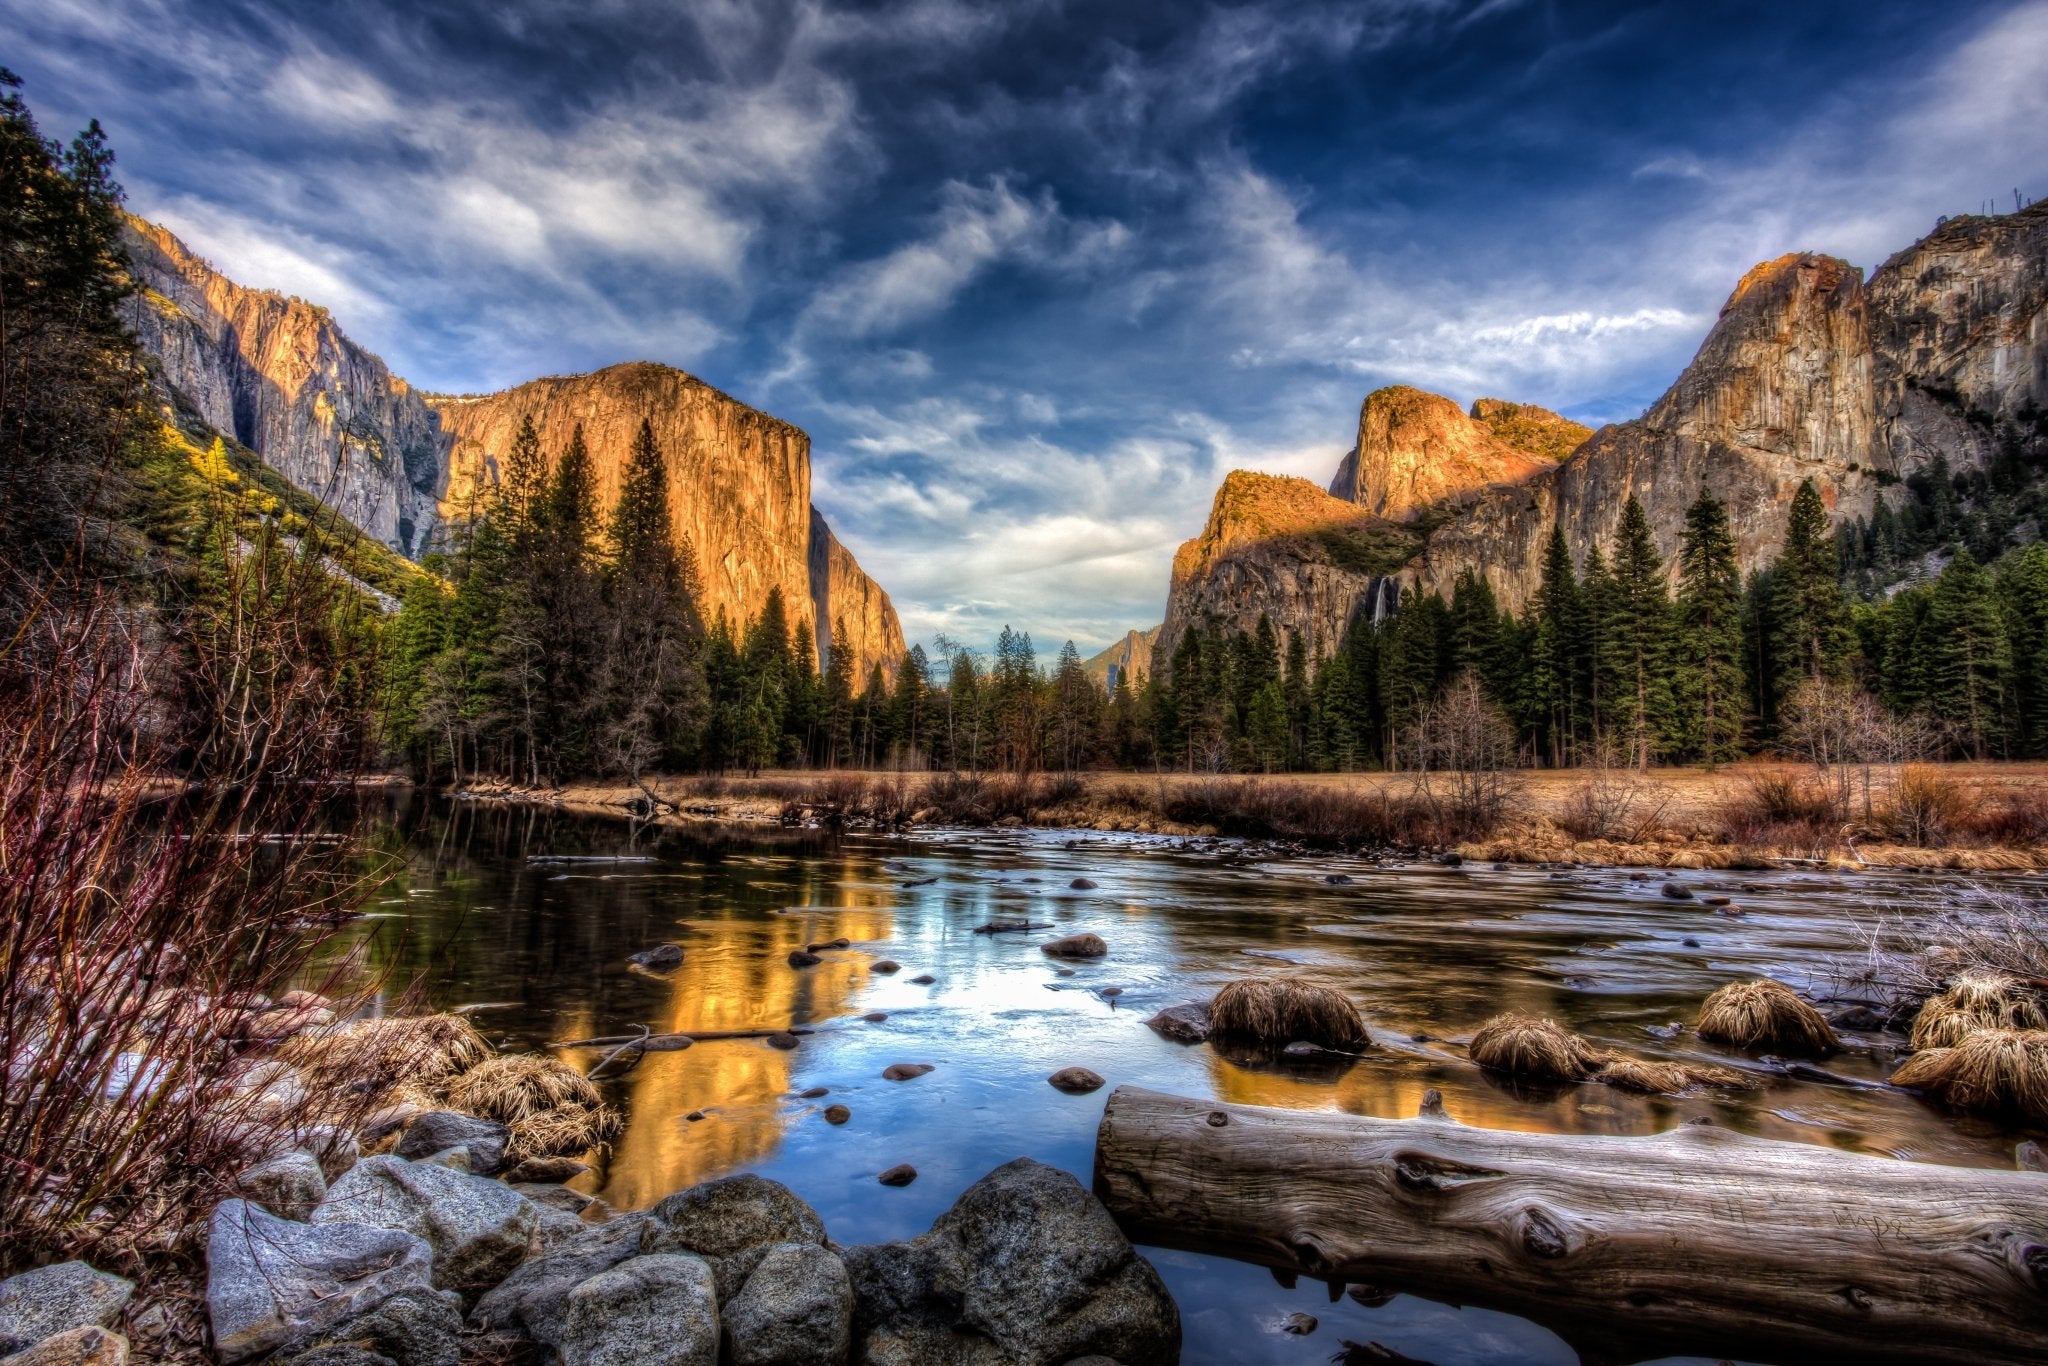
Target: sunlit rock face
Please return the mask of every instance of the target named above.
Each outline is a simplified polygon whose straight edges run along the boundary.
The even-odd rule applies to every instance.
[[[1885,474],[1903,476],[1944,455],[1957,468],[1983,464],[2003,438],[2048,445],[2048,320],[2048,205],[2005,217],[1958,219],[1884,264],[1866,285],[1859,270],[1833,257],[1795,253],[1755,267],[1738,284],[1698,354],[1668,392],[1641,419],[1603,428],[1556,468],[1516,488],[1490,490],[1435,532],[1408,572],[1422,586],[1448,592],[1460,571],[1471,567],[1489,579],[1503,602],[1519,610],[1539,583],[1542,552],[1553,527],[1561,525],[1576,557],[1614,537],[1627,498],[1641,501],[1666,556],[1675,557],[1685,509],[1704,488],[1728,505],[1743,569],[1758,567],[1777,553],[1796,487],[1811,477],[1836,516],[1870,513]]]
[[[634,362],[579,376],[544,378],[486,397],[422,395],[343,334],[322,307],[229,281],[160,227],[131,218],[127,241],[140,293],[127,305],[129,319],[169,398],[258,456],[378,539],[415,559],[440,542],[446,521],[467,516],[500,477],[500,466],[523,419],[533,420],[551,463],[581,424],[605,511],[615,501],[639,426],[647,418],[669,460],[674,524],[695,551],[708,619],[723,613],[740,629],[759,614],[771,589],[780,588],[792,623],[817,632],[820,663],[828,659],[832,620],[841,619],[862,680],[876,662],[892,675],[905,647],[895,608],[811,507],[810,451],[807,434],[670,367]]]
[[[445,428],[454,438],[450,486],[459,495],[497,481],[501,462],[524,421],[532,420],[551,467],[580,425],[596,472],[600,503],[607,508],[615,501],[643,418],[648,421],[669,465],[669,503],[675,526],[695,552],[707,620],[724,613],[737,631],[759,615],[771,591],[780,588],[791,622],[816,629],[821,663],[827,659],[833,616],[841,618],[862,679],[876,661],[892,671],[905,648],[893,605],[833,536],[810,504],[811,473],[808,437],[801,429],[747,406],[678,369],[637,361],[578,376],[542,378],[487,396],[433,399]]]
[[[1305,633],[1310,658],[1324,657],[1336,647],[1354,610],[1382,585],[1382,574],[1400,563],[1413,539],[1355,504],[1333,496],[1300,478],[1234,471],[1225,478],[1202,534],[1182,544],[1175,556],[1166,617],[1152,656],[1164,673],[1184,630],[1214,614],[1230,630],[1254,631],[1261,616],[1269,618],[1283,646],[1290,634]]]
[[[446,488],[449,442],[432,410],[409,385],[341,332],[325,309],[303,300],[241,286],[219,274],[165,229],[130,217],[124,236],[138,292],[125,306],[126,317],[172,398],[216,430],[249,447],[296,485],[320,497],[349,521],[400,553],[416,556],[428,545],[440,521],[440,499]]]
[[[1589,434],[1587,429],[1540,408],[1482,399],[1469,414],[1447,398],[1404,385],[1375,390],[1362,404],[1357,441],[1345,457],[1329,489],[1332,494],[1356,504],[1375,516],[1410,521],[1434,506],[1466,500],[1493,485],[1520,484],[1549,469]]]

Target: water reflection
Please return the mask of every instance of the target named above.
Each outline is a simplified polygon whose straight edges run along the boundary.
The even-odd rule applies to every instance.
[[[746,1168],[786,1181],[811,1200],[843,1243],[914,1235],[992,1166],[1026,1153],[1088,1177],[1104,1093],[1073,1098],[1045,1085],[1052,1070],[1082,1064],[1120,1083],[1249,1103],[1408,1118],[1434,1086],[1454,1118],[1473,1125],[1559,1132],[1650,1134],[1699,1115],[1752,1133],[1951,1164],[2010,1165],[2013,1131],[1943,1116],[1898,1093],[1775,1079],[1757,1092],[1645,1098],[1598,1085],[1521,1088],[1474,1069],[1452,1041],[1504,1008],[1552,1015],[1601,1043],[1649,1057],[1738,1061],[1684,1033],[1660,1036],[1718,984],[1765,973],[1802,985],[1861,943],[1856,920],[1904,881],[1849,885],[1798,875],[1695,875],[1701,889],[1734,895],[1742,916],[1670,898],[1622,873],[1370,868],[1340,860],[1246,865],[1156,841],[1006,832],[819,846],[764,832],[702,840],[507,808],[416,805],[394,811],[394,837],[410,840],[412,864],[357,933],[401,977],[426,971],[435,1003],[516,1002],[477,1018],[512,1047],[613,1033],[807,1026],[817,1030],[791,1053],[748,1038],[650,1056],[608,1089],[630,1117],[626,1134],[581,1182],[618,1208],[640,1207],[704,1178]],[[1261,1270],[1174,1252],[1158,1260],[1190,1320],[1188,1361],[1326,1361],[1341,1336],[1444,1364],[1572,1359],[1555,1335],[1519,1319],[1400,1297],[1382,1305],[1326,1304],[1320,1286],[1283,1291]],[[1158,1007],[1207,996],[1228,979],[1272,971],[1338,988],[1359,1003],[1380,1047],[1348,1067],[1241,1060],[1159,1039],[1140,1023]],[[1037,951],[1044,939],[1086,928],[1110,941],[1107,960],[1062,965]],[[1881,1078],[1892,1064],[1884,1039],[1852,1036],[1853,1049],[1829,1065],[1852,1077]],[[626,955],[668,940],[685,948],[682,967],[663,977],[629,971]],[[844,935],[853,945],[804,970],[787,965],[789,951]],[[637,864],[532,864],[532,854],[652,856]],[[1327,1325],[1308,1341],[1274,1331],[1297,1308]],[[885,1191],[874,1174],[902,1160],[920,1169],[914,1186]],[[883,1081],[882,1068],[899,1061],[929,1061],[936,1071],[909,1083]],[[1029,919],[1055,928],[1024,935],[974,933],[990,920]],[[854,1112],[844,1127],[826,1124],[821,1108],[837,1101]],[[882,956],[904,965],[894,977],[868,970]]]

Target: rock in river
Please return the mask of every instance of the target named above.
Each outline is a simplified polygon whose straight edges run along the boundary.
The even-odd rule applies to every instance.
[[[671,943],[657,945],[629,956],[629,962],[652,971],[667,971],[679,967],[684,959],[684,951],[681,946]]]
[[[805,968],[817,965],[824,960],[816,953],[809,950],[792,950],[787,957],[788,965],[794,968]]]
[[[893,1081],[903,1081],[923,1076],[934,1070],[933,1065],[921,1063],[897,1063],[885,1068],[882,1075],[885,1079]]]
[[[1210,1012],[1208,1004],[1191,1002],[1165,1008],[1146,1021],[1147,1025],[1162,1036],[1175,1041],[1192,1044],[1207,1040],[1211,1031]]]
[[[880,1173],[877,1179],[883,1186],[904,1187],[914,1182],[917,1176],[916,1168],[904,1162],[891,1167]]]
[[[1090,1069],[1076,1066],[1061,1069],[1050,1076],[1048,1081],[1054,1088],[1070,1094],[1083,1094],[1095,1091],[1105,1084],[1105,1079]]]
[[[1043,952],[1050,956],[1064,958],[1095,958],[1105,956],[1109,948],[1102,938],[1092,933],[1081,933],[1054,940],[1042,946]]]

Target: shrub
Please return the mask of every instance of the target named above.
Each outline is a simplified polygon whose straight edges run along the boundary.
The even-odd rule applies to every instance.
[[[1773,768],[1749,773],[1736,791],[1723,803],[1718,815],[1719,834],[1731,843],[1764,847],[1815,847],[1832,841],[1840,831],[1834,804],[1826,790],[1803,775]]]
[[[1931,848],[1944,846],[1966,823],[1978,805],[1966,789],[1938,769],[1924,765],[1907,765],[1903,768],[1879,817],[1888,836],[1906,845]]]

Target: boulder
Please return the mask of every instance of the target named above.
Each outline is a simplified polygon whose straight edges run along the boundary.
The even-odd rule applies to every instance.
[[[361,1158],[361,1145],[355,1133],[340,1125],[316,1125],[300,1130],[298,1149],[312,1155],[319,1164],[325,1181],[332,1182]]]
[[[885,1068],[882,1075],[885,1079],[893,1081],[903,1081],[917,1078],[928,1074],[934,1070],[933,1065],[922,1063],[899,1063],[892,1064]]]
[[[562,1366],[717,1366],[720,1343],[720,1319],[713,1272],[703,1259],[688,1254],[658,1253],[635,1257],[587,1279],[569,1293],[557,1346]]]
[[[346,1224],[309,1225],[283,1220],[242,1199],[229,1199],[215,1209],[209,1228],[207,1306],[216,1352],[223,1361],[231,1363],[316,1337],[401,1294],[432,1293],[433,1251],[425,1240],[402,1230]]]
[[[397,1366],[460,1366],[462,1318],[458,1296],[446,1291],[414,1290],[397,1294],[290,1352],[266,1366],[373,1366],[382,1361]]]
[[[1103,1206],[1069,1174],[1028,1159],[1017,1159],[977,1182],[921,1237],[908,1244],[848,1249],[844,1255],[859,1303],[858,1317],[869,1361],[990,1360],[1017,1366],[1052,1366],[1095,1353],[1135,1366],[1173,1366],[1181,1350],[1178,1310],[1152,1267],[1136,1253]],[[915,1350],[943,1352],[943,1356],[918,1357]]]
[[[838,1255],[814,1243],[788,1243],[770,1247],[738,1293],[725,1302],[721,1311],[728,1366],[808,1366],[812,1363],[841,1363],[850,1349],[854,1300],[850,1278]]]
[[[98,1271],[82,1261],[69,1261],[35,1268],[0,1282],[0,1357],[18,1353],[46,1339],[75,1329],[111,1326],[127,1306],[135,1287],[131,1281]]]
[[[318,1161],[309,1152],[293,1151],[269,1159],[245,1170],[237,1177],[236,1184],[242,1196],[272,1213],[286,1219],[305,1221],[327,1194],[327,1180]]]
[[[492,1176],[503,1168],[505,1149],[511,1132],[507,1126],[456,1111],[443,1110],[421,1114],[407,1126],[395,1150],[398,1157],[410,1159],[425,1158],[459,1146],[469,1154],[469,1172],[479,1176]]]
[[[471,1292],[495,1285],[523,1261],[539,1218],[531,1202],[502,1183],[431,1165],[380,1155],[364,1159],[336,1182],[310,1219],[315,1226],[346,1224],[403,1230],[425,1240],[433,1250],[432,1282],[437,1287]]]
[[[1047,1081],[1055,1088],[1070,1094],[1085,1094],[1101,1088],[1105,1083],[1105,1079],[1088,1068],[1075,1066],[1061,1069],[1050,1076]]]
[[[646,1215],[636,1215],[605,1225],[589,1227],[575,1237],[565,1239],[521,1266],[480,1298],[469,1316],[470,1326],[483,1336],[516,1342],[527,1341],[557,1347],[570,1292],[585,1281],[639,1255],[644,1228],[651,1222]]]
[[[1212,1029],[1209,1005],[1191,1002],[1165,1008],[1146,1021],[1147,1025],[1162,1036],[1173,1041],[1192,1044],[1207,1041]]]
[[[1041,951],[1050,956],[1060,958],[1096,958],[1105,956],[1109,950],[1106,942],[1098,935],[1091,933],[1081,933],[1060,938],[1043,945]]]
[[[667,1197],[654,1206],[642,1237],[643,1253],[691,1252],[702,1257],[712,1266],[720,1301],[728,1299],[739,1289],[771,1246],[796,1243],[823,1244],[827,1235],[821,1219],[809,1205],[781,1184],[750,1174],[743,1174],[701,1184]]]
[[[0,1366],[125,1366],[129,1359],[129,1343],[125,1337],[100,1326],[85,1326],[71,1329],[44,1339],[31,1347],[0,1360]]]

